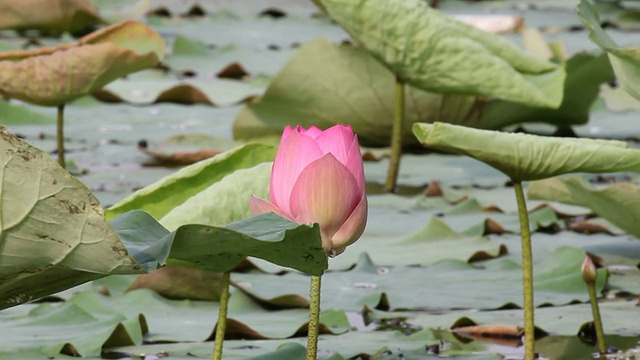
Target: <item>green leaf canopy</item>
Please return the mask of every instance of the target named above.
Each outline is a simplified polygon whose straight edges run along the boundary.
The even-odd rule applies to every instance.
[[[47,153],[33,147],[0,128],[0,160],[3,165],[0,170],[0,309],[9,307],[69,288],[76,285],[110,274],[142,273],[140,265],[132,258],[105,220],[100,204],[87,187],[56,164]]]
[[[5,97],[17,99],[34,104],[48,106],[59,106],[102,87],[108,83],[127,74],[157,65],[164,54],[165,44],[161,36],[152,29],[141,23],[126,20],[90,34],[76,42],[49,47],[23,51],[12,51],[0,54],[0,94]]]
[[[413,125],[414,133],[424,146],[446,152],[464,155],[477,159],[497,169],[516,181],[536,180],[573,172],[587,172],[598,173],[622,171],[640,171],[640,151],[626,148],[626,142],[619,141],[566,138],[552,138],[534,135],[474,129],[442,123],[428,124],[417,123]]]
[[[630,94],[640,100],[640,48],[636,47],[619,47],[603,29],[600,24],[600,18],[593,5],[590,0],[582,0],[577,8],[578,15],[585,26],[589,30],[590,38],[593,42],[607,51],[611,65],[615,73],[623,88]]]
[[[558,107],[562,100],[562,92],[565,73],[563,67],[523,52],[505,38],[485,32],[447,16],[431,8],[423,0],[318,0],[330,16],[393,72],[400,81],[425,90],[442,93],[455,93],[488,96],[535,106]]]

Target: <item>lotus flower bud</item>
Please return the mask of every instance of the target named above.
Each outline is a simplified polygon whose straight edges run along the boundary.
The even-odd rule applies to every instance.
[[[250,205],[253,214],[272,211],[301,224],[319,223],[324,248],[331,257],[343,252],[347,246],[355,242],[362,234],[366,225],[368,206],[365,194],[365,184],[363,163],[357,137],[349,126],[337,125],[323,131],[313,126],[308,129],[286,127],[283,132],[280,145],[273,164],[270,183],[270,201],[252,195]]]
[[[581,274],[585,282],[590,283],[595,282],[597,275],[597,271],[595,266],[593,262],[590,257],[586,255],[581,267]]]

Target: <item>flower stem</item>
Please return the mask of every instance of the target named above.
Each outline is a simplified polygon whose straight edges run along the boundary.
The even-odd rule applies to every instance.
[[[222,279],[222,285],[219,310],[218,319],[215,335],[214,345],[213,360],[222,360],[222,354],[223,344],[225,336],[227,315],[228,310],[229,294],[230,272],[231,271],[223,272]]]
[[[399,171],[400,162],[402,147],[402,135],[404,124],[405,96],[405,87],[403,82],[396,78],[395,87],[395,107],[391,141],[391,153],[389,166],[385,186],[385,191],[390,192],[394,192],[396,189],[397,179]]]
[[[588,281],[587,284],[589,295],[596,333],[597,342],[601,357],[607,353],[607,349],[604,335],[603,326],[600,314],[599,309],[595,286],[596,286],[595,281]]]
[[[521,181],[512,180],[516,196],[521,230],[522,262],[523,272],[524,321],[525,347],[525,360],[531,360],[535,359],[534,345],[535,339],[534,309],[533,286],[533,274],[532,257],[531,238],[527,208]]]
[[[317,356],[318,346],[319,322],[320,306],[321,275],[312,275],[310,285],[310,298],[309,319],[308,328],[307,349],[306,360],[316,360]]]
[[[57,146],[58,160],[59,164],[62,168],[66,168],[65,158],[64,141],[64,104],[58,105],[57,110]]]

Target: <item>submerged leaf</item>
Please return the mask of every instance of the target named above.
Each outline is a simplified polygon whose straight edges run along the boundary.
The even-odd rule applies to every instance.
[[[165,47],[164,41],[160,35],[142,23],[129,21],[116,24],[90,34],[76,42],[30,50],[8,52],[0,54],[0,94],[6,97],[19,99],[34,104],[48,106],[58,106],[91,92],[124,75],[156,65],[164,55]]]
[[[2,128],[0,132],[0,160],[4,166],[0,168],[1,189],[0,254],[0,309],[20,304],[110,274],[141,273],[142,269],[130,255],[104,219],[100,204],[87,187],[57,165],[48,154],[25,143]]]
[[[395,74],[400,81],[428,91],[488,96],[535,106],[558,107],[562,100],[562,86],[565,76],[563,67],[533,56],[519,49],[507,39],[478,29],[455,19],[429,7],[426,2],[419,0],[319,0],[322,6],[334,20],[347,30],[352,36]]]
[[[525,134],[472,129],[443,123],[429,124],[413,124],[414,133],[425,146],[442,151],[469,156],[485,163],[499,170],[515,181],[535,180],[573,172],[590,172],[599,173],[621,171],[640,171],[640,151],[626,148],[626,143],[621,141],[567,138],[554,138]]]

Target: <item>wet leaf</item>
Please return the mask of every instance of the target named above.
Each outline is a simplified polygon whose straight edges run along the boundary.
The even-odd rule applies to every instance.
[[[429,124],[413,124],[414,133],[424,146],[438,150],[468,156],[481,161],[499,170],[512,179],[518,181],[535,180],[572,172],[591,172],[598,173],[622,171],[640,171],[640,151],[633,149],[626,149],[626,143],[619,141],[569,138],[554,138],[524,134],[472,129],[443,123]]]
[[[390,0],[376,0],[353,2],[346,0],[320,0],[322,6],[330,16],[386,66],[403,82],[424,90],[442,93],[488,96],[535,106],[558,107],[562,100],[562,85],[565,75],[563,67],[526,53],[504,38],[483,31],[447,16],[419,0],[394,1]]]
[[[0,170],[2,182],[2,224],[0,228],[0,309],[17,305],[110,274],[139,273],[143,271],[133,258],[129,256],[126,249],[104,219],[102,209],[98,201],[86,186],[57,165],[49,155],[10,134],[4,128],[0,130],[0,158],[4,165]]]
[[[122,76],[156,65],[164,55],[165,41],[153,30],[142,23],[132,22],[122,22],[92,33],[75,42],[31,50],[13,51],[0,54],[0,94],[7,97],[15,98],[34,104],[48,106],[58,106],[91,92]]]
[[[95,7],[90,1],[84,0],[62,0],[58,1],[42,0],[33,0],[29,1],[4,1],[0,3],[0,29],[5,29],[26,30],[30,29],[45,30],[53,30],[67,32],[73,32],[84,29],[90,25],[104,24],[105,22],[98,14]]]

